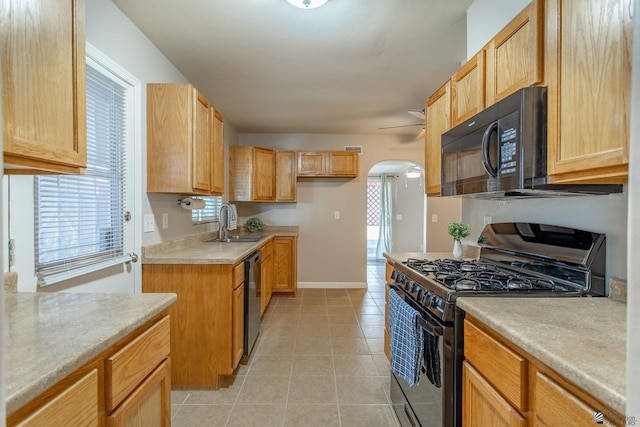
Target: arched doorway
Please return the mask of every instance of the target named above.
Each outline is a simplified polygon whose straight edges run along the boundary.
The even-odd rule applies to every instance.
[[[367,262],[372,263],[384,261],[383,252],[420,252],[425,250],[425,228],[426,208],[424,186],[424,168],[416,162],[401,160],[387,160],[376,163],[368,173],[367,198]]]

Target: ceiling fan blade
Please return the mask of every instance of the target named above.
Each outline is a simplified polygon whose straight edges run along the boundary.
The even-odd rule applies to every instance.
[[[425,135],[425,129],[424,127],[416,137],[415,139],[418,140],[424,137]]]
[[[420,111],[416,110],[408,110],[408,113],[416,117],[424,120],[425,118],[425,114],[424,110]]]
[[[396,126],[383,127],[377,128],[379,130],[397,128],[409,127],[416,126],[424,126],[424,124],[422,123],[418,123],[416,124],[412,124]]]

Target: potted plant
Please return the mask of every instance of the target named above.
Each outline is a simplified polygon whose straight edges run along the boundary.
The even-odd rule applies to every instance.
[[[456,259],[462,259],[462,246],[460,240],[461,239],[468,236],[470,233],[470,225],[459,222],[452,222],[448,224],[447,231],[449,235],[453,237],[454,241],[453,256]]]
[[[265,228],[265,224],[258,218],[250,218],[245,222],[244,227],[247,231],[252,232],[257,232],[261,231]]]

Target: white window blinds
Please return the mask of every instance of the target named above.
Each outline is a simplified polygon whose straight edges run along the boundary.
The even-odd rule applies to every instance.
[[[49,277],[62,274],[67,277],[74,277],[73,270],[86,270],[88,266],[104,266],[123,261],[125,173],[124,166],[124,131],[126,103],[124,87],[87,64],[86,75],[87,131],[87,164],[86,175],[42,176],[34,178],[35,210],[35,269],[41,286],[59,281]]]
[[[216,196],[208,196],[204,197],[192,197],[195,199],[203,199],[205,202],[205,208],[201,209],[197,209],[192,211],[192,224],[200,224],[204,223],[215,222],[219,220],[219,212],[222,205],[222,197]]]

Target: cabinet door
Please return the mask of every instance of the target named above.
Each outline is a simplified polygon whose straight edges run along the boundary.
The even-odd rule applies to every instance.
[[[543,21],[541,0],[534,0],[504,28],[493,38],[486,48],[486,106],[490,105],[521,88],[534,85],[542,82],[543,48]]]
[[[297,237],[274,237],[274,269],[273,292],[280,292],[295,293],[297,289]]]
[[[107,427],[118,427],[122,426],[131,427],[144,427],[149,426],[168,427],[171,423],[171,380],[170,359],[166,359],[152,372],[114,412],[107,416]]]
[[[232,301],[232,368],[235,369],[238,365],[243,354],[244,348],[244,304],[245,286],[240,284],[233,292]]]
[[[633,1],[629,0],[547,0],[546,5],[546,47],[545,67],[548,89],[548,171],[553,182],[627,183],[630,107],[630,87]]]
[[[522,416],[502,398],[498,392],[494,390],[488,382],[466,362],[463,362],[463,389],[462,414],[463,418],[462,425],[465,427],[483,427],[487,426],[498,427],[502,426],[507,427],[526,427],[526,419]]]
[[[584,426],[594,426],[594,420],[593,419],[596,409],[602,410],[604,408],[596,408],[590,407],[573,395],[568,391],[540,372],[537,372],[535,378],[534,407],[535,416],[534,421],[534,426],[544,426],[551,427],[559,425]]]
[[[1,7],[2,23],[1,29],[2,50],[3,129],[5,172],[10,173],[9,165],[66,173],[80,173],[86,166],[86,90],[85,67],[85,11],[84,0],[35,0],[26,2],[22,0],[4,0]]]
[[[481,51],[471,59],[453,75],[451,79],[452,121],[452,127],[468,119],[480,111],[484,108],[485,88],[484,61],[485,63],[484,51]]]
[[[98,411],[98,371],[94,369],[82,378],[61,393],[29,417],[15,425],[23,427],[36,427],[45,425],[54,426],[99,426]]]
[[[194,89],[194,104],[193,108],[194,114],[192,152],[192,187],[195,192],[200,192],[204,194],[210,193],[211,189],[212,172],[211,168],[212,152],[212,120],[211,107],[205,98]]]
[[[267,308],[272,295],[274,270],[273,243],[270,242],[261,248],[262,250],[262,257],[260,265],[260,278],[261,282],[260,284],[261,292],[261,315],[263,315]]]
[[[327,173],[326,156],[326,152],[298,152],[297,172],[298,176],[303,176],[324,175]]]
[[[276,166],[275,157],[275,151],[254,147],[253,156],[252,199],[258,201],[271,201],[275,200],[275,170]]]
[[[211,162],[212,174],[211,193],[218,195],[222,195],[224,191],[224,120],[222,115],[217,111],[211,108],[213,115],[212,120],[213,124],[212,153],[212,160]]]
[[[296,153],[292,151],[276,151],[276,201],[283,202],[295,202],[297,198],[296,173]]]
[[[332,151],[328,153],[329,176],[347,177],[356,177],[358,174],[358,153],[355,151]]]
[[[425,178],[426,182],[425,189],[427,195],[432,196],[439,196],[441,189],[441,135],[445,132],[450,129],[450,81],[440,88],[427,100],[425,108],[425,164],[426,174]]]

